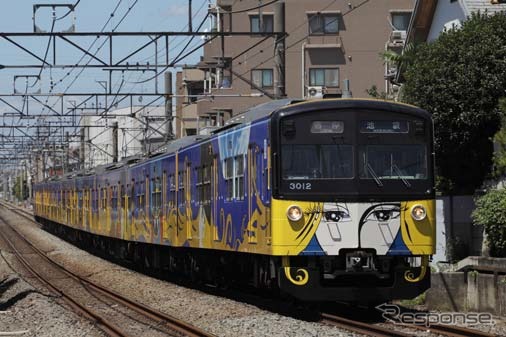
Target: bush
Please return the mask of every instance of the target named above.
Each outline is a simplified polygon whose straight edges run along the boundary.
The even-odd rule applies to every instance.
[[[487,237],[487,240],[490,246],[490,255],[494,257],[506,257],[506,190],[502,189],[503,190],[491,190],[476,200],[476,209],[472,212],[472,217],[475,223],[484,226],[484,231]]]

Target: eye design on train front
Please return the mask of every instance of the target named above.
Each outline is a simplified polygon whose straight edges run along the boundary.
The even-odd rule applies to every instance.
[[[330,204],[326,204],[324,208],[324,216],[327,222],[339,222],[350,221],[351,219],[348,209],[342,206],[337,204],[335,205]]]
[[[394,219],[398,219],[400,216],[400,206],[394,205],[377,205],[367,213],[367,214],[364,218],[364,222],[371,221],[383,222],[387,222]]]

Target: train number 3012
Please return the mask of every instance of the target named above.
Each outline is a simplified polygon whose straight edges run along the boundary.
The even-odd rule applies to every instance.
[[[289,185],[289,189],[292,190],[311,190],[312,188],[312,187],[311,183],[290,183]]]

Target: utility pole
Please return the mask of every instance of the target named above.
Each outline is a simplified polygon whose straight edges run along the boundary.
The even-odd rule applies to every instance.
[[[114,163],[118,162],[118,122],[114,122],[113,124],[112,131],[112,147],[113,161]]]
[[[275,51],[276,77],[275,93],[276,100],[286,96],[285,87],[285,3],[282,1],[274,4],[274,31],[279,33],[276,37]]]
[[[168,71],[164,73],[165,87],[165,108],[166,124],[165,143],[174,138],[172,127],[172,122],[173,118],[172,113],[173,106],[172,105],[172,97],[173,93],[172,82],[172,72]]]
[[[192,24],[192,0],[189,0],[188,9],[188,31],[191,33],[193,31]]]
[[[79,166],[81,170],[84,170],[85,168],[85,128],[83,127],[81,127],[80,132],[80,142],[79,161]]]
[[[70,171],[69,166],[69,161],[70,153],[69,155],[70,141],[70,136],[68,131],[66,131],[65,136],[65,158],[64,173],[65,173]]]

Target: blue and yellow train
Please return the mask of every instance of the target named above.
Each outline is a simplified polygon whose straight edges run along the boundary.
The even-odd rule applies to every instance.
[[[160,153],[138,160],[125,161],[35,184],[35,216],[38,221],[59,231],[70,232],[75,241],[100,248],[119,258],[139,261],[153,268],[182,273],[201,280],[222,283],[242,282],[261,288],[274,288],[305,301],[327,301],[374,302],[413,297],[430,287],[429,260],[435,249],[435,201],[432,121],[428,113],[416,107],[384,101],[352,99],[335,99],[312,101],[295,101],[286,99],[265,103],[233,118],[210,136],[192,136],[173,141]]]

